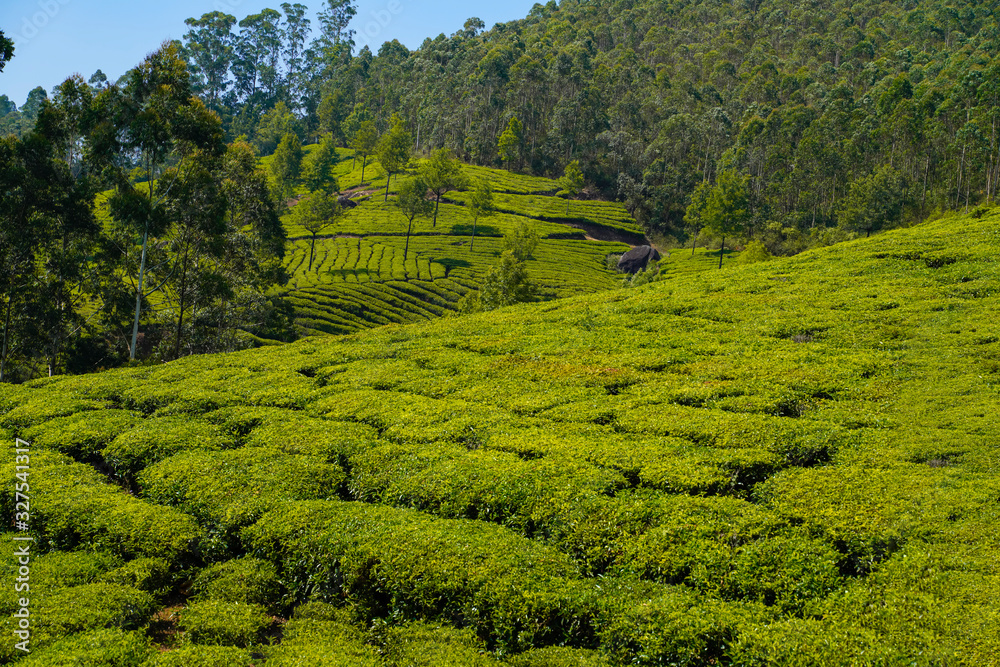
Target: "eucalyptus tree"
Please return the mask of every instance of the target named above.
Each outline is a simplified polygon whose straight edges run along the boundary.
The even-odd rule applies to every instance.
[[[170,169],[171,164],[177,164],[197,152],[218,155],[225,149],[220,119],[192,94],[188,68],[174,44],[166,44],[125,75],[124,80],[97,95],[92,108],[93,123],[88,134],[88,159],[112,189],[107,203],[112,222],[112,232],[118,240],[118,257],[132,286],[135,302],[129,357],[135,360],[140,319],[144,300],[160,287],[147,291],[145,282],[150,241],[157,241],[173,223],[167,200],[172,188],[184,174],[184,168]],[[134,257],[136,236],[140,238],[138,263]]]
[[[446,192],[464,187],[467,182],[460,163],[446,147],[432,152],[430,158],[420,166],[420,174],[428,189],[434,197],[433,227],[436,227],[436,221],[441,199]]]
[[[410,160],[412,145],[412,138],[401,117],[397,114],[393,114],[390,128],[381,138],[376,147],[376,155],[380,163],[387,173],[387,181],[384,201],[387,201],[392,175],[402,172],[407,166]]]
[[[374,121],[366,120],[360,124],[351,141],[350,147],[354,150],[356,155],[360,155],[363,160],[361,179],[362,183],[364,182],[364,175],[368,159],[375,151],[378,140],[378,135]]]
[[[276,99],[280,89],[280,68],[282,47],[281,14],[273,9],[265,9],[258,13],[247,16],[239,22],[240,33],[235,43],[235,53],[232,65],[234,84],[243,103],[257,105]]]
[[[469,208],[473,218],[473,226],[472,235],[470,243],[470,253],[473,248],[478,220],[483,217],[491,216],[495,214],[496,210],[492,189],[488,181],[484,179],[478,179],[473,188],[469,204]]]
[[[322,137],[318,147],[302,160],[302,179],[307,189],[312,192],[320,191],[330,194],[339,191],[339,182],[333,172],[337,159],[336,151],[332,135],[328,134]]]
[[[396,204],[408,222],[404,252],[404,263],[407,259],[409,242],[414,220],[417,216],[428,216],[432,211],[432,203],[426,199],[427,183],[419,176],[403,180],[399,187],[396,200]]]
[[[22,140],[9,136],[0,140],[0,293],[3,305],[3,333],[0,348],[0,381],[8,378],[8,363],[14,353],[23,360],[43,359],[49,375],[57,373],[62,349],[70,337],[83,326],[80,308],[87,291],[85,283],[87,258],[91,253],[99,231],[93,212],[93,191],[90,179],[72,170],[66,160],[69,137],[79,124],[80,118],[68,103],[62,108],[46,102],[39,113],[35,129]]]
[[[234,56],[234,38],[231,31],[236,22],[234,16],[217,11],[204,14],[200,19],[188,18],[184,23],[192,29],[184,35],[185,48],[190,55],[197,80],[197,87],[203,91],[207,98],[209,108],[218,109],[222,97],[229,85],[229,72]]]
[[[294,99],[295,92],[301,89],[302,80],[306,70],[306,41],[311,31],[311,20],[305,17],[308,8],[304,4],[284,2],[280,5],[284,16],[282,28],[283,46],[282,54],[285,67],[285,85],[289,92],[289,97]],[[294,101],[292,106],[297,106]]]
[[[282,202],[293,196],[295,187],[300,176],[303,158],[303,150],[298,138],[295,134],[289,133],[283,137],[269,164],[269,170],[274,180],[276,198]]]

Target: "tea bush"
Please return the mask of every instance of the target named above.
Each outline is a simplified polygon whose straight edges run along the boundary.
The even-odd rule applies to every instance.
[[[261,605],[231,602],[214,599],[204,599],[191,602],[179,612],[178,626],[184,630],[186,639],[196,644],[200,644],[245,647],[256,644],[262,640],[264,631],[273,623]]]
[[[233,441],[211,425],[200,420],[178,417],[162,417],[143,420],[133,428],[118,436],[102,450],[102,456],[109,466],[124,479],[131,480],[143,469],[178,452],[196,450],[220,450],[233,445]]]
[[[62,637],[43,648],[33,650],[16,664],[31,667],[76,667],[80,665],[100,665],[104,667],[144,667],[146,660],[156,652],[145,635],[138,631],[125,631],[115,628],[106,628]]]
[[[276,611],[282,595],[281,584],[274,566],[269,562],[251,558],[240,558],[209,566],[200,571],[193,582],[192,591],[199,598],[218,600],[225,602],[241,603],[261,606]]]
[[[250,651],[241,648],[228,646],[215,646],[189,645],[173,650],[159,653],[144,663],[142,667],[253,667],[256,663]]]
[[[225,557],[240,550],[236,534],[241,527],[251,524],[280,501],[330,498],[337,497],[345,476],[340,467],[312,457],[283,455],[280,451],[246,447],[236,450],[183,452],[143,470],[138,483],[146,498],[155,503],[174,506],[198,519],[209,537],[200,544],[202,554],[212,560]]]
[[[660,260],[662,279],[636,288],[431,321],[475,285],[476,266],[493,261],[498,236],[484,236],[470,253],[460,236],[415,236],[406,267],[395,263],[404,238],[368,237],[348,248],[338,295],[303,287],[329,327],[411,317],[413,324],[81,377],[56,377],[0,390],[0,511],[9,517],[15,508],[16,437],[30,436],[30,498],[39,608],[53,611],[36,653],[57,661],[45,644],[92,636],[79,610],[123,627],[150,626],[165,655],[204,655],[172,634],[171,613],[182,599],[205,612],[195,626],[253,647],[226,652],[237,665],[253,650],[275,665],[449,664],[858,664],[991,665],[1000,651],[998,520],[998,350],[992,317],[999,306],[996,215],[958,216],[771,261],[716,269],[707,253],[674,252]],[[595,246],[551,237],[540,242],[575,263]],[[9,633],[17,600],[9,585],[0,596],[0,631]],[[425,280],[358,281],[374,268],[431,277]],[[5,582],[14,574],[13,542],[0,549]],[[539,263],[554,293],[576,289]],[[444,277],[436,277],[438,258],[462,255]],[[221,628],[206,619],[218,611],[240,621]],[[465,210],[448,204],[449,225],[455,230]],[[107,466],[117,442],[132,458]],[[516,218],[509,215],[494,224],[498,235]],[[4,643],[0,660],[20,658]],[[107,480],[115,471],[132,493]]]
[[[113,409],[82,412],[69,416],[52,419],[26,430],[23,437],[35,447],[50,449],[64,453],[79,461],[90,462],[97,460],[100,454],[109,443],[121,434],[135,427],[141,422],[140,418],[130,411]]]

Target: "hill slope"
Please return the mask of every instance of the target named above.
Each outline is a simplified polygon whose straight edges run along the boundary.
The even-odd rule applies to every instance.
[[[466,192],[450,192],[441,204],[436,225],[425,219],[416,218],[407,261],[403,261],[407,220],[393,203],[399,176],[391,183],[389,200],[384,200],[385,174],[377,164],[368,164],[362,184],[362,162],[353,160],[351,151],[341,149],[335,172],[342,188],[357,197],[360,205],[350,210],[317,240],[315,258],[310,269],[311,235],[288,215],[283,219],[290,242],[285,264],[291,278],[285,295],[295,310],[296,324],[308,334],[326,333],[343,334],[390,323],[407,323],[455,312],[460,297],[479,287],[486,271],[495,263],[503,248],[503,236],[525,222],[542,238],[528,265],[529,274],[539,287],[538,297],[543,300],[607,289],[618,285],[622,277],[606,267],[605,257],[629,250],[622,240],[638,244],[644,238],[641,229],[620,204],[596,201],[566,201],[554,196],[560,187],[556,181],[466,165],[462,168],[471,177],[489,181],[494,190],[498,215],[481,218],[472,244],[473,219],[466,207]]]
[[[167,645],[179,626],[191,642],[176,658],[228,650],[228,664],[251,664],[248,648],[280,634],[265,664],[378,664],[423,660],[435,665],[770,664],[997,664],[1000,488],[1000,341],[994,320],[1000,300],[1000,210],[979,217],[954,217],[773,262],[675,277],[640,288],[239,353],[3,388],[0,427],[6,430],[4,511],[13,511],[13,436],[31,441],[32,527],[39,541],[33,568],[38,651],[26,664],[128,641],[148,652],[141,629],[159,608],[150,636]],[[5,578],[13,576],[13,556],[4,556]],[[275,631],[274,616],[292,619]]]

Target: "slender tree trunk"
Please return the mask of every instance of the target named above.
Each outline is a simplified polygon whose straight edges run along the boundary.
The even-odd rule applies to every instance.
[[[693,235],[692,252],[692,256],[694,256],[695,252],[697,238],[698,232],[695,232]]]
[[[720,248],[719,263],[719,267],[717,268],[721,269],[722,267],[725,237],[723,235],[722,242]]]
[[[436,223],[440,201],[442,195],[437,193],[436,197],[434,215],[432,227],[436,227]]]
[[[391,172],[387,172],[387,181],[384,201],[388,202],[387,201],[391,179],[392,174]]]
[[[11,316],[13,292],[13,287],[12,285],[8,295],[8,299],[6,309],[3,338],[2,351],[0,354],[0,382],[3,382],[5,374],[8,352],[8,338]]]
[[[364,176],[366,167],[367,159],[367,155],[366,155],[364,156],[363,157],[363,163],[361,179],[361,183],[363,186],[364,180]]]
[[[142,294],[148,236],[148,220],[144,232],[142,247],[140,267],[140,271],[136,293],[136,303],[130,351],[130,362],[135,360],[138,331],[141,307]]]
[[[182,264],[182,269],[179,300],[179,310],[174,352],[174,359],[178,359],[180,355],[181,341],[183,322],[183,318],[185,306],[186,284],[188,257],[190,243],[185,244],[184,258]]]
[[[923,184],[921,204],[921,210],[925,212],[926,195],[927,187],[927,183],[929,168],[929,154],[925,159],[925,171],[924,175]]]
[[[408,248],[412,226],[413,219],[412,216],[409,220],[409,222],[406,239],[404,250],[404,275],[405,273],[405,263],[407,259],[408,252]]]

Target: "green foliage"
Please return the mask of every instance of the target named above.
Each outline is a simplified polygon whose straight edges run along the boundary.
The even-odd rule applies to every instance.
[[[278,101],[276,105],[262,116],[257,132],[255,143],[262,155],[270,155],[275,152],[281,141],[290,134],[298,135],[299,130],[297,121],[284,101]]]
[[[758,262],[767,261],[772,259],[772,255],[761,241],[757,240],[752,240],[746,247],[740,255],[737,261],[740,265],[751,264]]]
[[[254,604],[274,609],[281,595],[281,588],[276,569],[271,563],[251,558],[240,558],[219,563],[209,566],[200,571],[193,584],[192,590],[198,598],[237,603]]]
[[[209,557],[216,558],[239,550],[234,535],[239,528],[251,524],[272,507],[285,500],[291,500],[336,497],[345,473],[337,466],[312,457],[284,455],[275,449],[242,448],[223,452],[200,450],[178,454],[144,470],[139,478],[139,485],[149,500],[167,505],[173,505],[198,518],[210,533],[209,539],[200,546]]]
[[[539,238],[536,232],[526,223],[522,222],[514,229],[512,233],[505,235],[503,252],[510,252],[518,262],[524,262],[533,258],[533,254],[539,242]]]
[[[62,588],[38,597],[38,634],[50,638],[57,638],[81,632],[108,627],[114,627],[126,630],[136,629],[146,624],[156,608],[155,600],[149,594],[129,587],[102,583],[94,583]]]
[[[509,305],[531,301],[536,293],[537,288],[529,276],[524,262],[519,260],[512,250],[504,250],[498,263],[487,272],[483,280],[479,298],[484,310],[491,310]]]
[[[852,183],[851,188],[846,198],[842,200],[838,215],[839,224],[849,230],[869,236],[872,232],[894,227],[898,224],[902,216],[907,195],[904,182],[899,172],[889,166],[883,166],[873,173]]]
[[[523,125],[516,116],[512,116],[508,123],[507,127],[501,135],[498,142],[498,151],[500,158],[507,166],[509,170],[515,163],[520,164],[522,154],[524,137],[523,136]]]
[[[732,169],[725,169],[719,173],[716,183],[710,188],[706,185],[700,193],[694,196],[685,217],[689,225],[702,228],[711,234],[722,239],[723,246],[720,250],[719,264],[721,268],[725,238],[742,235],[751,221],[749,194],[747,190],[747,177]]]
[[[333,172],[334,167],[337,160],[337,156],[332,135],[326,134],[320,140],[318,149],[310,152],[302,161],[302,169],[303,183],[308,190],[313,192],[320,191],[329,194],[340,191],[339,182]]]
[[[143,667],[251,667],[255,664],[254,659],[249,651],[241,648],[230,646],[190,645],[173,650],[159,653],[145,663]]]
[[[467,183],[467,179],[463,171],[462,166],[449,149],[441,148],[432,152],[430,158],[421,164],[419,170],[419,175],[426,187],[435,198],[433,226],[436,227],[438,213],[442,197],[446,192],[456,189],[463,189]]]
[[[511,657],[508,663],[514,667],[604,667],[611,664],[597,652],[592,650],[564,647],[549,647],[533,649]]]
[[[81,412],[63,417],[57,417],[24,431],[24,438],[37,447],[59,451],[81,461],[94,460],[105,447],[120,434],[137,426],[142,420],[131,411],[110,409]]]
[[[191,602],[179,612],[178,626],[184,630],[186,638],[196,644],[248,647],[261,641],[264,631],[273,623],[262,606],[237,602],[228,602],[212,599]]]
[[[144,667],[146,660],[156,653],[144,633],[136,631],[123,631],[117,628],[104,628],[62,637],[40,650],[33,648],[30,654],[18,663],[32,667],[74,667],[81,664],[111,667]]]
[[[172,580],[170,569],[171,564],[162,558],[148,557],[140,557],[129,561],[120,567],[110,570],[101,576],[101,581],[108,583],[131,587],[149,593],[158,599],[164,598],[170,591]]]
[[[299,138],[295,134],[289,133],[283,136],[269,163],[269,170],[274,183],[275,198],[283,202],[292,196],[302,169],[303,151]]]
[[[412,141],[410,134],[406,129],[402,118],[395,113],[391,119],[389,131],[381,137],[376,147],[376,153],[378,160],[387,173],[386,194],[386,200],[389,192],[389,182],[392,175],[403,171],[407,166],[410,160]]]
[[[2,71],[4,66],[10,61],[14,53],[14,45],[12,41],[4,36],[2,31],[0,31],[0,71]]]
[[[119,439],[139,431],[152,459],[171,449],[165,429],[219,445],[186,448],[141,470],[130,494],[54,448],[31,447],[31,525],[38,549],[32,564],[40,611],[52,620],[36,649],[98,621],[141,628],[159,605],[189,591],[201,640],[252,644],[275,664],[487,663],[536,664],[990,664],[1000,646],[996,606],[996,451],[988,445],[997,428],[996,390],[1000,373],[1000,344],[990,325],[1000,290],[995,268],[996,214],[988,209],[770,261],[705,271],[717,259],[705,250],[664,253],[659,279],[647,286],[461,318],[450,318],[89,376],[48,378],[1,391],[0,514],[15,511],[15,434],[47,439],[64,432],[73,450],[97,452],[126,408],[147,415]],[[412,269],[429,280],[353,283],[367,310],[404,318],[419,303],[446,313],[475,283],[456,266],[446,279],[425,257],[443,240],[416,236]],[[533,273],[557,249],[578,248],[598,266],[615,245],[542,238],[527,265]],[[330,243],[367,267],[378,246],[403,251],[404,238],[387,236]],[[470,258],[490,262],[503,241],[486,235]],[[289,618],[280,642],[264,646],[272,620],[267,613]],[[14,541],[5,541],[0,566],[8,579],[15,570]],[[5,633],[11,630],[12,591],[1,597]]]
[[[374,152],[377,146],[378,138],[377,130],[374,121],[367,120],[360,123],[350,139],[350,147],[355,151],[356,155],[360,155],[363,159],[361,178],[361,182],[364,183],[364,173],[368,159]]]
[[[378,667],[383,664],[376,649],[367,645],[365,634],[348,624],[334,620],[306,618],[294,618],[286,624],[281,643],[267,650],[268,660],[266,665],[278,667]]]
[[[178,417],[163,417],[144,420],[133,428],[115,438],[102,452],[103,458],[116,473],[126,479],[131,479],[143,469],[178,452],[194,450],[218,450],[230,445],[231,441],[207,423]]]

